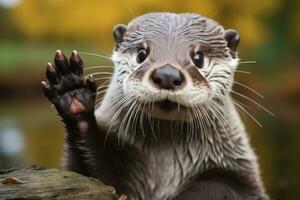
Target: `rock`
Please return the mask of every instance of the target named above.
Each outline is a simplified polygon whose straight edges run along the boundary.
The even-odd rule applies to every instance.
[[[41,167],[34,166],[24,169],[16,169],[0,171],[0,200],[4,199],[15,200],[19,199],[26,200],[52,199],[75,200],[116,200],[118,197],[113,187],[107,186],[98,180],[89,178],[73,172],[57,169],[48,169]]]

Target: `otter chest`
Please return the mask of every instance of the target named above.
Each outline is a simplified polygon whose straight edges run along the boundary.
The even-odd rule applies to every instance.
[[[135,188],[131,188],[137,195],[134,199],[153,200],[166,200],[175,195],[178,190],[190,179],[188,178],[199,172],[199,168],[201,161],[201,156],[198,151],[197,146],[193,145],[192,147],[183,147],[179,144],[165,143],[157,143],[149,147],[145,147],[141,152],[138,159],[141,163],[135,163],[132,170],[133,182],[129,183]]]

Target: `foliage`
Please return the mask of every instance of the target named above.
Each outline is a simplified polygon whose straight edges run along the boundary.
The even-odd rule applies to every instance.
[[[149,12],[161,11],[180,12],[191,12],[200,13],[213,18],[219,21],[227,27],[232,27],[240,31],[245,45],[250,44],[254,45],[264,40],[269,34],[269,27],[266,26],[264,19],[272,17],[279,10],[283,0],[245,1],[241,3],[237,0],[228,0],[224,1],[216,0],[167,0],[163,1],[159,0],[123,0],[101,1],[97,0],[79,1],[66,0],[62,1],[58,0],[25,0],[11,12],[12,17],[16,23],[19,30],[25,33],[26,37],[30,39],[45,38],[56,38],[71,40],[88,40],[94,42],[100,42],[107,46],[112,42],[106,38],[111,38],[110,34],[114,25],[118,23],[127,23],[133,17]]]

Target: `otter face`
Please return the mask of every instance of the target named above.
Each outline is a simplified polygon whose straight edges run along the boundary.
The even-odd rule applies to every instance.
[[[233,30],[229,30],[225,31],[223,27],[218,24],[214,21],[205,17],[193,14],[151,13],[138,17],[129,23],[127,27],[123,25],[117,25],[114,30],[114,35],[116,42],[116,47],[112,57],[116,68],[115,72],[118,83],[122,89],[124,97],[138,103],[140,110],[145,110],[153,116],[158,118],[173,119],[179,119],[191,117],[188,111],[198,109],[203,105],[213,101],[213,99],[220,99],[229,93],[231,89],[233,80],[234,72],[238,63],[236,49],[239,42],[239,34]]]

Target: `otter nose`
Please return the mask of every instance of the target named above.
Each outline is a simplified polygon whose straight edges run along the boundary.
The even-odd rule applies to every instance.
[[[158,89],[174,90],[181,87],[184,81],[184,77],[180,70],[168,64],[164,66],[157,69],[152,73],[151,77],[152,81],[156,87],[160,88]]]

